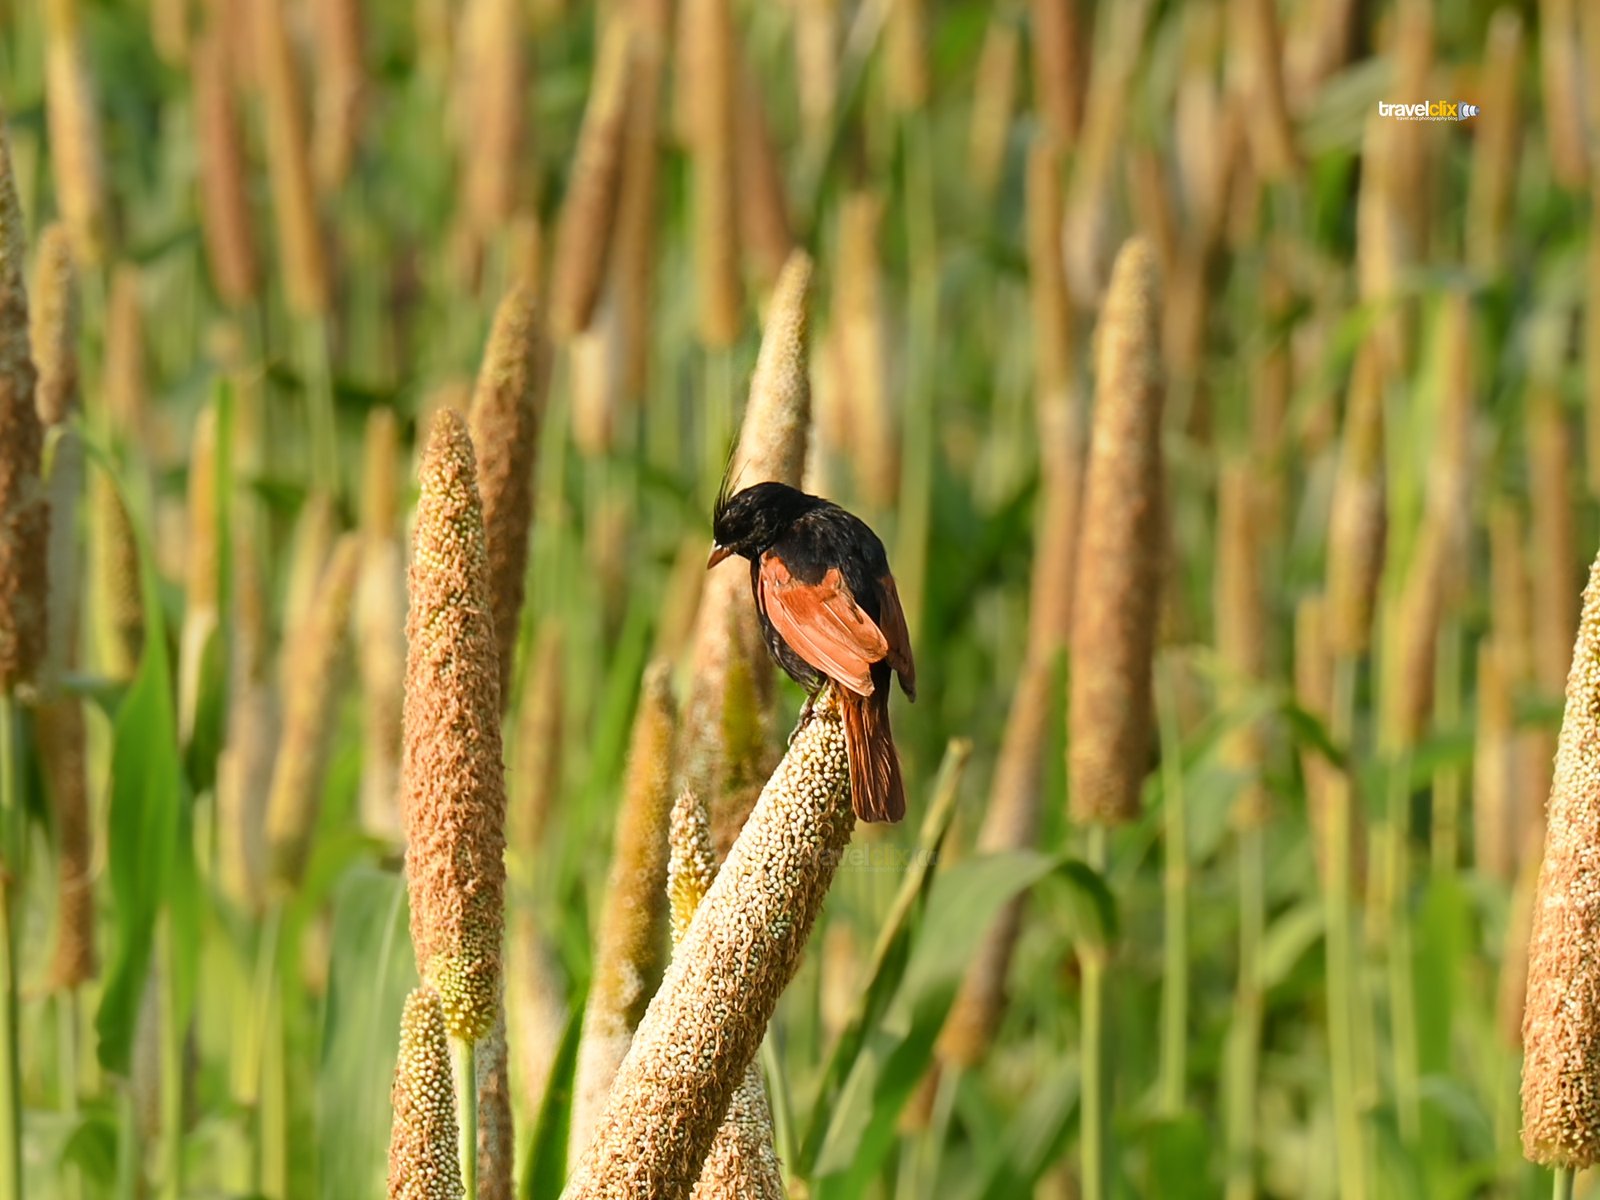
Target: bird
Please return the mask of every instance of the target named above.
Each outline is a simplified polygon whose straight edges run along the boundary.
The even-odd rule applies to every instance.
[[[726,479],[715,502],[708,570],[734,554],[748,559],[756,609],[769,655],[808,693],[800,725],[809,719],[812,707],[824,686],[832,684],[841,704],[854,812],[866,822],[898,822],[905,814],[904,784],[888,716],[892,674],[909,700],[915,700],[915,667],[905,617],[882,542],[864,521],[832,502],[778,482],[759,482],[731,495]]]

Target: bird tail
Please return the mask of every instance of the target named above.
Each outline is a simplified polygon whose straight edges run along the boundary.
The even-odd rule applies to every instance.
[[[898,822],[905,814],[904,787],[889,720],[889,688],[885,686],[875,689],[873,694],[863,697],[841,687],[841,703],[851,780],[853,809],[859,819],[868,822]]]

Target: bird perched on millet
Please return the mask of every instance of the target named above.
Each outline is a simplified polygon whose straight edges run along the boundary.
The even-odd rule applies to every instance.
[[[713,515],[714,544],[707,569],[736,553],[749,560],[755,605],[771,657],[809,694],[805,715],[825,684],[834,684],[843,712],[854,812],[863,821],[900,821],[905,811],[904,787],[888,716],[891,672],[908,698],[915,699],[915,668],[904,616],[882,542],[864,522],[836,504],[777,482],[762,482],[729,496],[726,483],[719,493]]]

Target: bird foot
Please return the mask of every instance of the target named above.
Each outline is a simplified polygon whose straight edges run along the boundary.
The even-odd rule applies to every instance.
[[[792,746],[793,741],[812,719],[814,707],[818,698],[819,693],[810,693],[807,697],[801,711],[797,723],[788,738],[787,744]]]

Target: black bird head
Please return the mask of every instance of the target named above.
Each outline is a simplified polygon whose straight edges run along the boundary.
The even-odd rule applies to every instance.
[[[763,482],[750,486],[729,497],[725,488],[718,496],[713,515],[714,544],[708,563],[708,569],[733,554],[753,559],[773,545],[799,517],[824,503],[816,497],[778,482]]]

